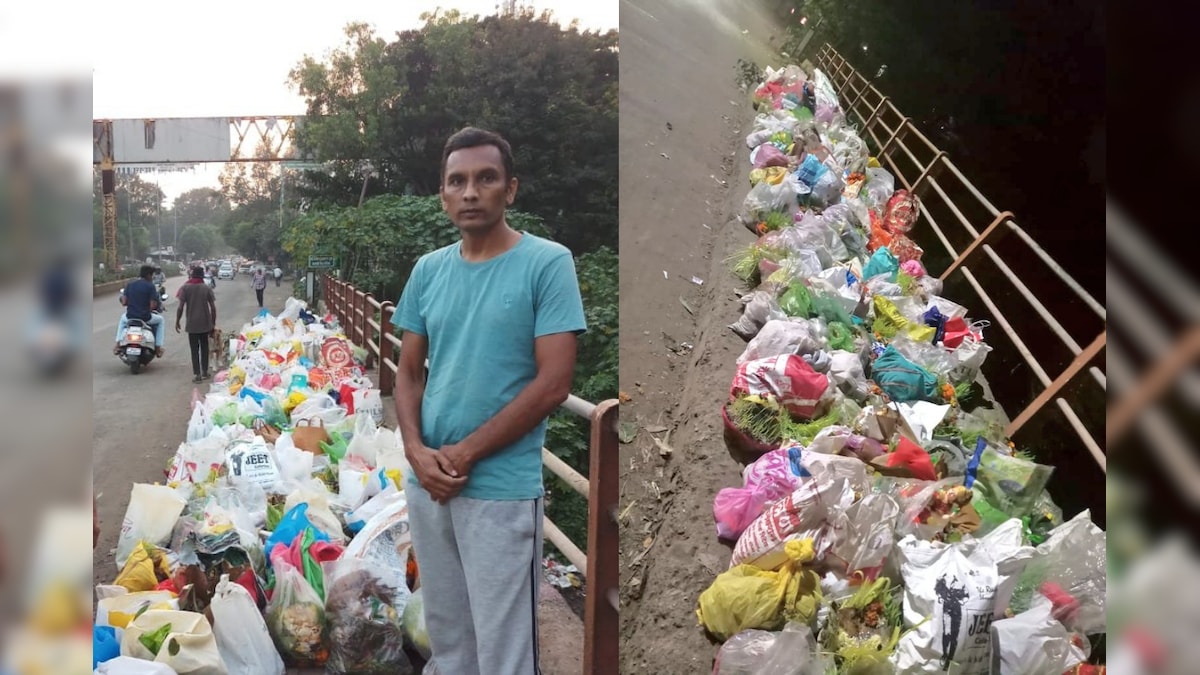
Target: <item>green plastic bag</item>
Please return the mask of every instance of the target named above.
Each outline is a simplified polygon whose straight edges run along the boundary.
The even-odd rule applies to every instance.
[[[348,442],[344,434],[335,432],[330,434],[331,442],[320,442],[320,446],[322,450],[330,459],[335,464],[340,463],[345,456],[348,450]]]
[[[975,535],[982,536],[1011,518],[1023,518],[1035,512],[1042,503],[1042,495],[1054,469],[1052,466],[1042,465],[998,451],[988,444],[980,455],[978,467],[974,471],[973,497],[971,502],[981,519],[981,526]]]
[[[789,287],[781,297],[779,301],[780,307],[789,317],[810,318],[812,311],[812,296],[803,282],[796,282]]]
[[[211,418],[214,426],[221,427],[227,427],[235,425],[238,421],[238,407],[237,403],[232,401],[221,406],[214,411]]]
[[[855,345],[853,335],[848,325],[848,322],[844,323],[839,321],[830,321],[827,325],[827,332],[830,349],[841,350],[851,352],[855,352]]]
[[[290,426],[289,418],[283,410],[279,402],[272,397],[268,397],[262,402],[263,410],[263,418],[266,423],[279,429],[282,429]]]

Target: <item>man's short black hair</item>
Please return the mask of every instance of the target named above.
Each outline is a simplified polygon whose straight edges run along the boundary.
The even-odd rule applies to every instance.
[[[501,136],[494,132],[473,127],[466,127],[452,135],[445,144],[442,157],[441,172],[441,178],[445,178],[448,156],[457,150],[488,145],[494,146],[500,151],[505,172],[505,180],[507,181],[514,177],[514,160],[510,144]]]
[[[139,276],[144,279],[147,279],[153,276],[155,270],[153,266],[149,265],[141,265]]]

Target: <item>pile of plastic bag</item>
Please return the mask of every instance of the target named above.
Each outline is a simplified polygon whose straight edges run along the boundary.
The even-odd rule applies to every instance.
[[[114,583],[98,586],[94,636],[94,667],[98,673],[281,675],[287,667],[323,667],[330,673],[414,673],[412,654],[429,655],[402,480],[408,469],[398,434],[383,427],[381,394],[363,373],[364,352],[350,343],[333,317],[318,318],[294,297],[278,317],[263,311],[229,340],[230,366],[216,375],[207,395],[196,393],[185,439],[166,468],[164,484],[135,484],[119,537]]]
[[[751,154],[750,185],[739,219],[759,238],[729,261],[733,269],[752,289],[743,296],[743,314],[730,328],[747,340],[721,413],[729,452],[746,463],[742,485],[721,489],[713,501],[717,536],[734,544],[731,564],[698,599],[697,617],[708,634],[721,643],[716,673],[844,674],[925,673],[1056,675],[1087,663],[1093,642],[1105,632],[1105,535],[1084,511],[1066,523],[1045,489],[1053,469],[1009,443],[976,381],[990,348],[983,339],[988,322],[975,319],[966,308],[940,295],[943,285],[921,265],[923,251],[909,236],[920,216],[920,202],[879,165],[842,111],[827,77],[791,65],[767,75],[753,95],[758,115],[746,142]]]

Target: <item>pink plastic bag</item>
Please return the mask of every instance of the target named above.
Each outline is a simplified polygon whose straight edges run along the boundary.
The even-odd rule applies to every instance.
[[[714,499],[714,517],[719,538],[736,541],[741,535],[762,513],[765,505],[790,495],[798,486],[798,476],[793,475],[787,457],[788,449],[770,451],[748,467],[745,486],[741,488],[722,488]]]
[[[817,372],[799,356],[791,353],[762,359],[744,361],[739,366],[730,391],[731,398],[742,394],[771,395],[792,414],[801,419],[813,419],[829,383],[828,378],[823,374]]]

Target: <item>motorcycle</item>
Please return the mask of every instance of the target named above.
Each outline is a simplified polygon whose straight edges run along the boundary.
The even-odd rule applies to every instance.
[[[159,296],[159,306],[156,311],[162,313],[168,299],[168,295],[165,284],[157,284],[156,289]]]
[[[131,373],[135,375],[139,373],[142,367],[148,364],[156,357],[155,336],[153,327],[148,322],[137,319],[128,319],[128,326],[119,343],[118,357],[130,367]]]

